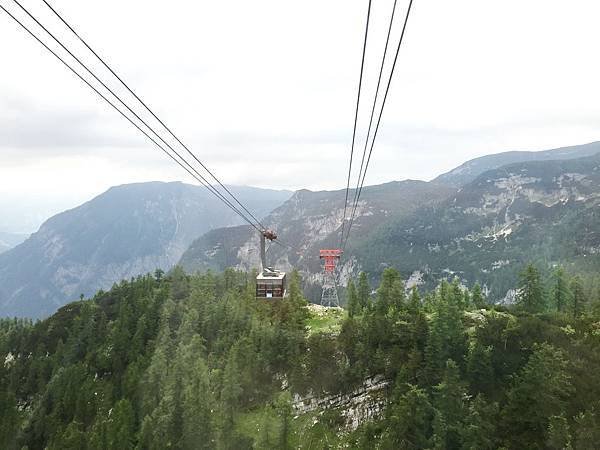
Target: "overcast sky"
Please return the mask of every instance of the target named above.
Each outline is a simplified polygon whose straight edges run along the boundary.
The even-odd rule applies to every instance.
[[[193,151],[227,183],[277,188],[335,189],[345,187],[367,0],[232,0],[226,1],[50,0],[90,44],[106,59]],[[473,157],[508,150],[538,150],[599,140],[600,64],[598,57],[600,3],[593,0],[455,0],[415,0],[366,184],[411,178],[428,180]],[[0,194],[6,203],[36,201],[57,207],[72,206],[116,184],[154,180],[193,180],[161,153],[0,11]],[[360,129],[365,130],[393,0],[374,0]],[[107,75],[50,13],[41,0],[19,0],[108,79]],[[24,18],[13,0],[0,0],[2,5]],[[402,17],[409,1],[398,0],[398,19]],[[397,41],[402,23],[398,20],[392,37]]]

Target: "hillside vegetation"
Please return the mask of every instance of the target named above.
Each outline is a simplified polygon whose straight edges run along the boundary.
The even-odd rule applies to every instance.
[[[543,449],[593,449],[600,440],[600,387],[596,381],[600,368],[600,300],[597,287],[557,270],[546,283],[533,265],[522,271],[516,305],[509,310],[487,306],[478,285],[467,291],[457,282],[442,282],[433,292],[406,292],[397,270],[387,269],[374,296],[365,274],[349,286],[347,315],[328,311],[311,312],[301,294],[297,275],[292,276],[289,298],[275,304],[254,299],[253,275],[229,270],[223,274],[187,275],[179,267],[167,275],[159,272],[119,284],[89,300],[71,303],[43,322],[9,319],[0,321],[0,448],[5,449],[245,449],[338,448],[425,449]],[[300,407],[311,397],[313,407]]]

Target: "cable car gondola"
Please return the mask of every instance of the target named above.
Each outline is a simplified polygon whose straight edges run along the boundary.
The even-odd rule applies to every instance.
[[[256,299],[281,300],[286,296],[286,273],[267,266],[266,259],[266,240],[273,241],[277,239],[277,235],[271,230],[263,230],[260,235],[261,272],[256,277]]]

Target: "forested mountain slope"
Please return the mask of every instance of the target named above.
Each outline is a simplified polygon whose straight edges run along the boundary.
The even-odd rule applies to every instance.
[[[348,315],[336,314],[337,326],[324,329],[318,326],[323,317],[306,308],[296,275],[291,276],[290,296],[279,302],[256,301],[252,276],[233,272],[188,276],[177,268],[167,276],[159,273],[124,282],[92,299],[69,304],[48,319],[34,324],[26,320],[0,319],[0,449],[11,450],[24,448],[57,450],[204,449],[415,449],[595,449],[600,439],[600,387],[596,381],[600,365],[600,291],[584,292],[578,279],[558,270],[551,284],[544,286],[536,268],[530,265],[514,283],[521,287],[517,305],[509,309],[486,306],[478,285],[467,291],[457,282],[442,282],[435,291],[406,294],[397,270],[386,269],[374,296],[365,275],[351,285]]]
[[[385,224],[371,234],[354,249],[364,270],[373,273],[379,272],[382,262],[395,266],[407,275],[417,271],[431,287],[442,277],[457,275],[467,283],[479,281],[487,287],[493,300],[503,299],[514,286],[514,280],[520,267],[527,261],[539,261],[542,267],[563,264],[573,269],[592,273],[600,268],[600,154],[590,157],[572,160],[527,162],[510,165],[484,173],[438,207],[421,209],[411,216]]]
[[[266,217],[264,223],[276,230],[283,245],[271,245],[268,254],[269,263],[281,269],[299,268],[310,281],[318,279],[320,268],[318,257],[320,248],[337,248],[340,244],[340,235],[344,210],[345,190],[312,192],[306,189],[297,192],[283,205]],[[380,224],[390,220],[408,216],[424,205],[436,204],[454,193],[455,189],[432,183],[408,180],[365,187],[362,193],[352,231],[352,240],[363,239]],[[195,241],[182,256],[181,264],[188,271],[211,269],[220,270],[233,266],[245,269],[257,268],[260,264],[258,251],[259,239],[256,231],[247,226],[213,230]],[[351,271],[354,260],[349,259],[346,272]],[[350,191],[350,202],[355,192]],[[352,211],[346,211],[348,217]]]
[[[479,176],[486,171],[496,169],[506,165],[520,162],[554,160],[573,159],[590,156],[600,153],[600,142],[594,142],[589,144],[565,147],[542,151],[511,151],[488,155],[471,160],[448,172],[437,177],[434,181],[451,186],[460,187],[473,181]]]
[[[340,281],[344,286],[349,275],[365,269],[375,281],[386,266],[396,266],[413,283],[425,283],[433,287],[441,279],[458,275],[466,284],[480,281],[494,302],[512,298],[515,278],[519,267],[530,260],[538,261],[547,269],[557,262],[581,271],[591,272],[600,268],[600,154],[586,158],[518,163],[485,172],[474,181],[457,190],[433,183],[409,182],[370,187],[365,193],[341,269]],[[279,232],[283,243],[290,247],[273,245],[269,253],[270,263],[282,269],[299,268],[309,283],[319,283],[321,270],[318,254],[319,248],[338,247],[344,191],[315,193],[301,191],[267,218],[267,223]],[[258,267],[258,237],[247,227],[213,230],[194,242],[180,262],[188,270]],[[317,301],[316,293],[309,298]]]
[[[192,241],[210,229],[240,224],[242,220],[204,188],[180,183],[165,183],[156,182],[117,186],[81,206],[57,215],[46,221],[36,233],[19,246],[0,255],[0,316],[45,317],[68,301],[79,298],[80,294],[89,295],[102,288],[107,289],[115,282],[160,268],[168,270],[175,264]],[[242,187],[232,187],[233,192],[260,217],[265,215],[285,201],[292,193]]]

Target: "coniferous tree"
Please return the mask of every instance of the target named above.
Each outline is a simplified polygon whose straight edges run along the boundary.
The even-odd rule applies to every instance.
[[[475,283],[475,284],[472,289],[471,296],[471,300],[472,302],[475,307],[480,309],[485,307],[486,302],[482,292],[481,286],[479,283]]]
[[[276,402],[275,408],[280,421],[278,443],[277,448],[283,450],[288,450],[292,448],[292,432],[291,428],[292,412],[291,397],[288,392],[283,392],[278,398]]]
[[[558,267],[553,273],[553,287],[552,289],[553,305],[558,312],[564,312],[567,308],[570,298],[570,291],[567,280],[566,275],[562,267]]]
[[[582,412],[575,417],[575,423],[573,431],[574,445],[575,449],[580,450],[596,450],[597,446],[600,441],[600,409],[598,405],[594,405],[584,412]]]
[[[16,447],[16,440],[19,423],[16,401],[14,394],[6,392],[0,388],[0,448],[12,449]],[[1,360],[0,363],[4,363]]]
[[[522,448],[539,448],[539,443],[546,442],[549,423],[552,416],[564,414],[567,399],[572,392],[571,378],[567,370],[567,362],[564,352],[544,343],[536,346],[527,363],[515,379],[512,386],[507,395],[507,404],[503,412],[507,440]]]
[[[377,310],[384,314],[392,307],[398,310],[403,307],[405,299],[404,286],[399,273],[396,269],[390,268],[386,268],[383,273],[380,285],[377,291]]]
[[[434,400],[433,405],[438,416],[440,427],[443,423],[444,436],[438,436],[443,444],[438,448],[458,448],[460,445],[460,437],[463,431],[462,428],[466,410],[464,401],[466,396],[466,390],[461,380],[459,368],[453,360],[447,360],[442,381],[434,387]]]
[[[546,307],[542,283],[538,269],[532,264],[528,264],[520,275],[520,279],[519,288],[517,296],[517,304],[521,306],[526,311],[532,313],[537,313],[545,311]]]
[[[361,312],[360,310],[360,306],[356,289],[353,280],[349,280],[347,290],[348,304],[347,308],[349,317],[353,317]]]
[[[572,449],[570,432],[568,423],[563,414],[558,416],[552,416],[549,421],[548,430],[547,447],[552,450],[570,450]]]
[[[425,350],[425,373],[427,381],[433,385],[438,384],[445,369],[446,360],[451,359],[462,366],[467,347],[467,341],[464,326],[462,321],[463,311],[460,307],[461,303],[453,299],[447,283],[442,281],[433,304],[433,315],[430,323],[429,334]]]
[[[571,282],[571,307],[572,313],[574,318],[578,318],[582,316],[585,310],[586,302],[587,304],[585,293],[582,284],[581,277],[575,276]]]
[[[113,450],[126,450],[134,448],[135,434],[135,418],[133,409],[128,399],[123,399],[116,403],[110,414],[107,429],[107,438],[108,449]]]
[[[370,303],[370,297],[371,287],[370,287],[367,275],[365,272],[361,272],[359,278],[358,289],[357,291],[360,308],[363,311]]]
[[[476,393],[481,393],[490,394],[494,381],[494,374],[491,357],[492,350],[491,346],[485,347],[477,339],[470,343],[467,359],[467,374],[472,391]]]
[[[421,306],[422,306],[420,297],[419,292],[416,286],[412,287],[411,292],[408,304],[410,313],[413,314],[419,310],[420,310]]]
[[[414,450],[427,448],[431,431],[433,415],[433,409],[425,391],[413,385],[408,385],[402,389],[406,391],[399,398],[390,405],[388,409],[388,421],[389,425],[383,439],[385,443],[384,448],[403,450]]]
[[[462,441],[462,449],[467,450],[492,450],[498,448],[496,440],[496,426],[498,411],[498,405],[495,403],[488,403],[483,395],[479,394],[471,401],[461,435]]]

